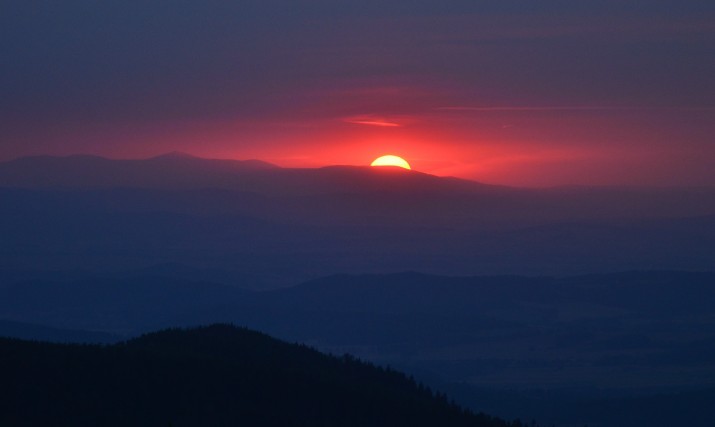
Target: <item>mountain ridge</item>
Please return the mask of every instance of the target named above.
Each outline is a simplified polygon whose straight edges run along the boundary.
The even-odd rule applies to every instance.
[[[178,427],[211,425],[292,426],[318,425],[325,426],[388,426],[406,423],[417,426],[490,427],[516,427],[521,425],[465,410],[400,373],[365,363],[347,355],[340,358],[323,354],[304,346],[279,341],[264,334],[225,323],[189,329],[172,329],[151,333],[125,342],[107,346],[49,344],[0,338],[0,369],[4,385],[0,390],[0,424],[19,426],[65,425],[82,426],[143,426],[174,425]]]
[[[113,159],[90,155],[52,156],[31,156],[0,163],[0,187],[86,189],[127,187],[165,189],[183,189],[212,188],[261,192],[275,194],[309,194],[376,191],[441,192],[507,191],[508,187],[490,185],[453,177],[440,177],[416,171],[394,170],[364,166],[337,165],[314,168],[285,168],[260,160],[206,159],[179,152],[172,152],[145,159]]]

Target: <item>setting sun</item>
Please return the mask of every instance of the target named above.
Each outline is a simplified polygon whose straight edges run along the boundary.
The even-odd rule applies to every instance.
[[[400,157],[392,155],[386,155],[378,158],[374,160],[371,164],[373,167],[377,166],[381,167],[382,166],[389,166],[398,167],[410,170],[411,168],[408,162]]]

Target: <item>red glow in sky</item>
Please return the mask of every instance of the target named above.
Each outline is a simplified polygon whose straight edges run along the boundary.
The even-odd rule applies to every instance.
[[[6,157],[31,154],[65,154],[86,153],[118,158],[141,158],[177,150],[204,157],[245,159],[258,158],[286,167],[318,167],[337,164],[366,165],[382,154],[394,153],[408,160],[414,170],[442,176],[455,176],[485,182],[519,186],[586,185],[707,185],[713,183],[713,171],[708,165],[715,164],[715,150],[708,143],[714,125],[708,121],[711,111],[647,110],[551,109],[547,108],[447,109],[425,105],[417,112],[412,104],[411,111],[393,119],[387,114],[371,120],[347,120],[343,117],[293,118],[260,121],[216,120],[117,125],[113,124],[62,124],[11,135],[9,140],[20,142],[30,139],[38,141],[33,150],[6,151]],[[674,124],[668,133],[648,124],[668,120]],[[370,112],[362,117],[378,117]]]
[[[521,186],[582,185],[715,185],[715,92],[712,41],[715,36],[715,10],[703,10],[695,0],[680,0],[677,8],[633,10],[618,2],[584,13],[579,7],[537,2],[529,12],[505,2],[464,2],[447,9],[441,2],[419,4],[405,0],[354,6],[337,2],[311,8],[276,8],[258,1],[252,9],[239,2],[216,9],[204,5],[168,10],[128,4],[113,9],[100,3],[52,7],[19,2],[0,17],[0,25],[7,34],[0,41],[7,56],[0,85],[0,160],[39,154],[63,155],[83,153],[118,158],[141,158],[178,150],[205,157],[266,160],[286,167],[317,167],[334,164],[367,165],[381,154],[394,153],[407,159],[415,170],[440,175],[451,175],[485,182]]]

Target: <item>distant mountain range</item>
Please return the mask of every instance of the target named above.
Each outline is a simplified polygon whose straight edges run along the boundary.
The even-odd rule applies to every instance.
[[[22,158],[0,164],[0,186],[22,188],[67,189],[135,188],[156,189],[219,189],[256,192],[283,195],[291,195],[385,191],[410,192],[466,192],[487,191],[505,187],[491,186],[454,178],[440,178],[426,174],[393,168],[378,168],[347,166],[335,166],[299,169],[283,168],[258,160],[238,160],[204,159],[177,152],[141,160],[114,160],[95,156],[79,155],[64,157],[40,156]]]
[[[22,339],[36,341],[63,343],[114,343],[127,338],[122,336],[103,332],[97,332],[82,330],[63,329],[28,323],[3,320],[0,319],[0,337]]]
[[[226,183],[226,178],[239,174],[274,169],[278,168],[268,163],[256,160],[239,161],[227,160],[203,159],[176,152],[143,160],[112,160],[98,156],[78,155],[63,157],[42,156],[26,157],[0,164],[0,182],[2,186],[26,188],[102,188],[125,187],[160,188],[195,188],[214,187]]]
[[[715,189],[560,188],[542,189],[509,188],[391,168],[338,166],[312,169],[288,169],[256,161],[208,160],[175,153],[146,160],[112,160],[87,156],[23,158],[0,165],[0,270],[87,271],[104,277],[109,272],[148,270],[172,264],[184,272],[210,272],[209,279],[247,288],[266,289],[291,285],[334,273],[385,273],[409,270],[446,275],[513,274],[561,275],[653,269],[712,270],[715,265]]]
[[[435,393],[394,371],[375,367],[346,356],[342,358],[327,356],[299,345],[283,343],[259,333],[224,325],[216,325],[192,330],[166,330],[107,347],[66,345],[0,339],[0,376],[4,379],[0,391],[0,424],[18,426],[70,425],[75,426],[218,426],[239,425],[262,426],[423,426],[498,427],[521,426],[481,414],[475,415],[449,403],[444,395]]]
[[[43,325],[61,330],[88,330],[127,336],[164,327],[225,322],[239,323],[291,341],[309,342],[325,350],[351,353],[393,364],[429,370],[445,379],[470,382],[476,385],[510,385],[518,387],[566,387],[575,380],[585,386],[605,388],[648,387],[654,381],[664,387],[687,387],[715,377],[710,361],[715,357],[715,331],[711,317],[715,309],[715,273],[664,272],[660,271],[578,276],[561,278],[508,276],[452,277],[407,273],[387,275],[335,275],[289,288],[267,292],[250,292],[226,285],[156,276],[136,276],[120,278],[92,278],[58,281],[20,279],[0,287],[0,318],[20,324],[12,335],[33,338],[24,324]],[[629,367],[643,371],[624,384],[602,373],[614,366]],[[85,336],[85,340],[106,342],[106,336]],[[691,374],[669,375],[687,366]],[[645,368],[659,366],[658,372]]]
[[[633,218],[606,220],[563,220],[545,223],[529,217],[530,209],[507,209],[501,216],[485,207],[481,212],[477,207],[449,208],[425,201],[400,204],[390,201],[331,198],[281,198],[225,191],[92,190],[62,191],[0,189],[0,270],[69,272],[78,271],[103,276],[115,272],[155,270],[173,276],[218,281],[243,288],[266,289],[297,284],[306,280],[335,273],[385,273],[409,270],[446,275],[508,274],[566,275],[639,269],[713,270],[715,263],[715,216],[672,218]],[[467,197],[465,204],[477,202]],[[424,209],[414,205],[429,205]]]
[[[715,214],[715,188],[661,189],[605,187],[559,187],[547,189],[529,189],[490,185],[452,177],[442,177],[396,168],[379,168],[355,166],[331,166],[319,168],[283,168],[258,160],[244,160],[204,159],[181,153],[168,154],[143,160],[114,160],[95,156],[79,155],[64,157],[36,156],[0,163],[0,187],[50,190],[129,189],[160,190],[221,190],[287,198],[306,197],[314,203],[334,209],[351,209],[366,202],[381,204],[392,210],[416,210],[434,215],[437,208],[452,216],[456,211],[475,216],[480,220],[493,220],[497,217],[524,218],[523,210],[528,210],[530,216],[538,220],[594,218],[657,217]]]

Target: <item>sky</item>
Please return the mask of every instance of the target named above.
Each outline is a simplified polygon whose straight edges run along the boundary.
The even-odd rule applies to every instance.
[[[114,158],[143,158],[177,150],[204,157],[266,160],[285,167],[316,167],[335,164],[367,165],[382,154],[402,155],[417,171],[517,186],[601,185],[715,186],[715,2],[698,0],[600,1],[361,0],[121,1],[50,1],[4,0],[0,5],[0,161],[30,155],[94,154]]]

